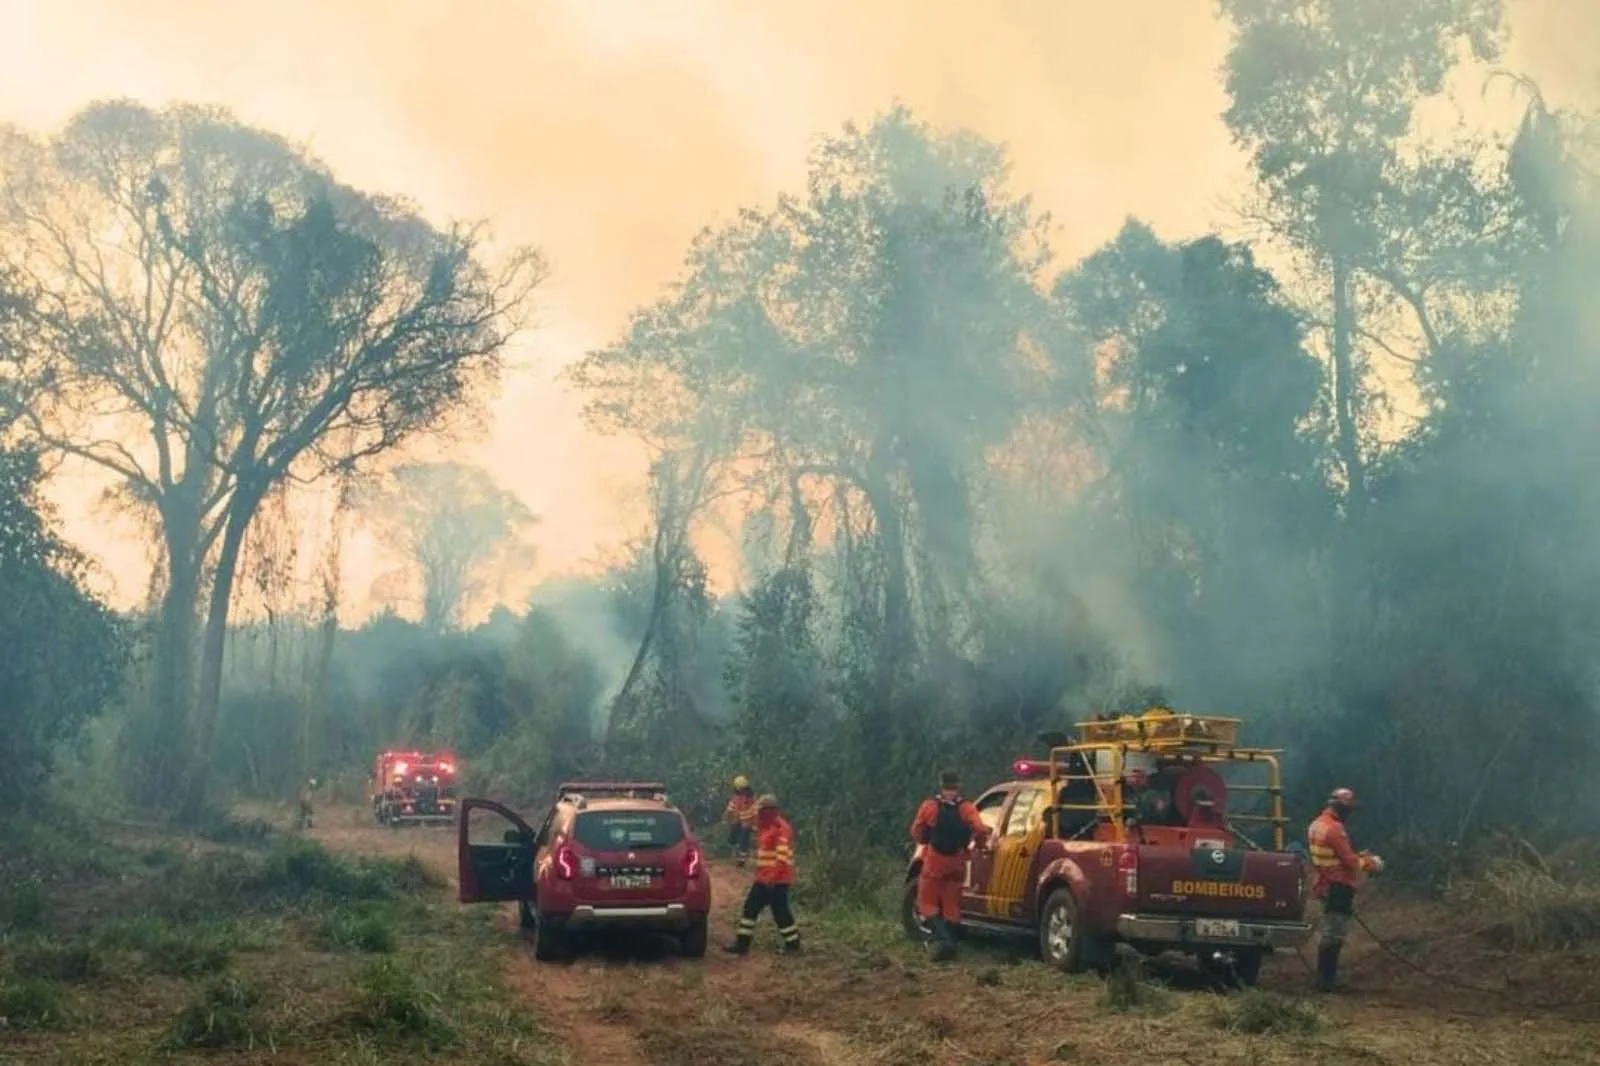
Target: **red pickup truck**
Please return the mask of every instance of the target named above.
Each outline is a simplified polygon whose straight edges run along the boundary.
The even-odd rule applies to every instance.
[[[992,833],[988,847],[970,847],[962,902],[963,926],[974,932],[1033,938],[1044,961],[1068,972],[1107,962],[1118,940],[1150,956],[1169,950],[1193,954],[1208,971],[1254,986],[1265,954],[1307,941],[1305,868],[1298,854],[1285,851],[1280,770],[1276,752],[1236,746],[1239,720],[1178,714],[1158,707],[1144,714],[1080,723],[1075,743],[1060,734],[1044,738],[1051,748],[1048,760],[1017,760],[1014,779],[982,792],[974,805]],[[920,940],[930,935],[915,909],[916,880],[924,847],[919,845],[907,871],[903,917],[909,935]],[[1253,796],[1263,811],[1230,811],[1229,796]],[[1252,824],[1270,835],[1270,846],[1259,844],[1243,830]],[[1237,780],[1254,770],[1255,782]]]

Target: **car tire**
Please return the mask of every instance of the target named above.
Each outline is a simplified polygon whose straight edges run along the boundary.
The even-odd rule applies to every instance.
[[[568,935],[564,922],[538,917],[534,931],[534,953],[536,960],[543,962],[557,961],[568,955]]]
[[[902,910],[902,924],[908,938],[917,943],[927,943],[932,941],[932,930],[920,917],[917,906],[918,884],[917,878],[913,878],[907,882],[903,895]]]
[[[530,903],[526,900],[519,900],[518,907],[519,928],[529,934],[537,928],[537,919]]]
[[[1041,911],[1038,932],[1040,955],[1047,964],[1065,973],[1079,973],[1086,969],[1091,961],[1089,939],[1079,920],[1079,911],[1075,897],[1068,888],[1056,888],[1048,897]]]
[[[706,954],[708,943],[708,923],[705,916],[692,921],[688,930],[680,937],[679,952],[682,957],[689,958],[703,958]]]

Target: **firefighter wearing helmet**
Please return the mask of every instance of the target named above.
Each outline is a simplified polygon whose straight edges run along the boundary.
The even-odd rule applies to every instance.
[[[735,942],[723,949],[730,954],[742,956],[749,952],[758,919],[763,911],[770,908],[782,942],[781,953],[798,954],[801,948],[800,932],[790,906],[789,894],[795,880],[792,827],[782,815],[776,796],[765,794],[756,801],[757,820],[756,867],[754,881],[747,895],[738,924]]]
[[[1317,962],[1317,984],[1320,991],[1332,991],[1335,985],[1339,959],[1352,917],[1355,892],[1366,876],[1382,872],[1384,863],[1380,857],[1366,852],[1356,852],[1351,845],[1346,823],[1357,804],[1353,790],[1341,787],[1332,792],[1323,811],[1309,826],[1307,836],[1309,856],[1315,877],[1312,893],[1322,904],[1322,929]]]
[[[757,819],[757,803],[746,775],[740,774],[733,779],[734,792],[730,797],[725,808],[724,819],[729,827],[729,843],[735,854],[738,867],[744,867],[750,852]]]

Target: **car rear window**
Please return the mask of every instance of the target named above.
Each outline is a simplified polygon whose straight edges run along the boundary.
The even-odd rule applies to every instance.
[[[641,849],[661,849],[670,847],[683,840],[684,832],[681,818],[676,812],[660,811],[593,811],[581,813],[575,818],[574,837],[585,847],[596,850]]]

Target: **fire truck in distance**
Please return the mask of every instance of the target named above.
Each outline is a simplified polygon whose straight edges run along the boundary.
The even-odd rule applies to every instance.
[[[1079,722],[1075,740],[1062,733],[1046,734],[1049,758],[1014,762],[1015,779],[992,787],[976,798],[977,811],[993,833],[991,848],[969,847],[962,900],[963,926],[972,931],[1033,939],[1044,961],[1067,972],[1107,964],[1118,941],[1151,956],[1170,951],[1189,953],[1215,976],[1246,985],[1256,984],[1264,955],[1303,944],[1313,931],[1305,919],[1307,887],[1303,860],[1285,847],[1279,752],[1239,746],[1239,719],[1180,714],[1159,706],[1144,713]],[[925,940],[930,933],[915,909],[916,883],[925,844],[915,850],[906,879],[903,918],[909,936]]]
[[[459,761],[449,752],[428,753],[412,750],[382,752],[375,760],[371,787],[374,815],[379,824],[395,827],[411,824],[448,824],[454,820],[457,808],[456,781],[459,770]]]

